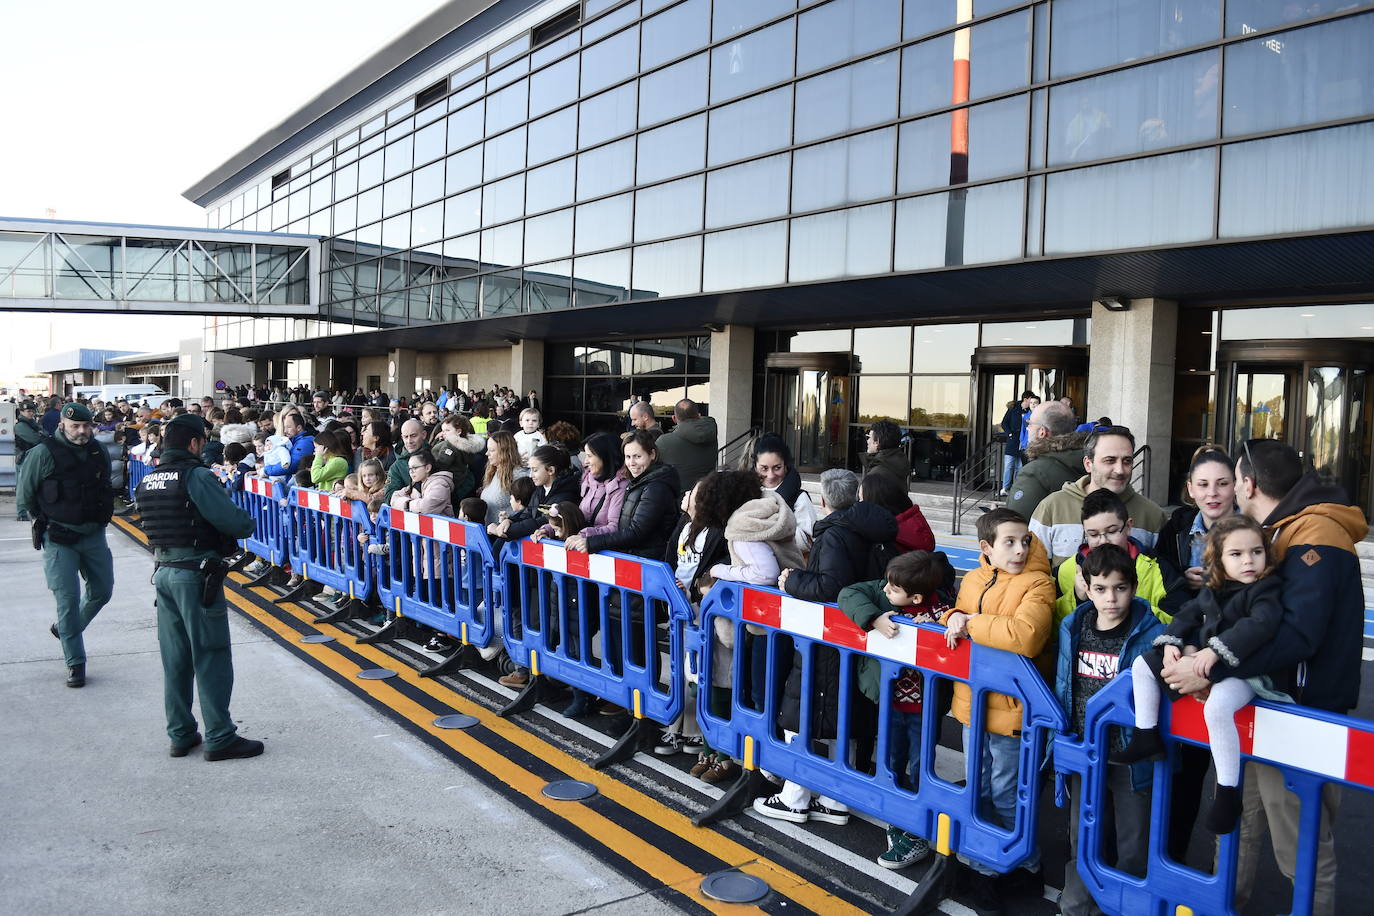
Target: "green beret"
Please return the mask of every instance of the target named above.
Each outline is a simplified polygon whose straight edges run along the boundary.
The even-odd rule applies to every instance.
[[[60,416],[62,419],[82,422],[89,422],[93,420],[93,415],[87,406],[78,402],[69,402],[61,409]]]
[[[177,428],[186,428],[193,438],[206,439],[207,433],[205,425],[200,418],[190,414],[182,414],[171,419],[165,426],[165,432]]]

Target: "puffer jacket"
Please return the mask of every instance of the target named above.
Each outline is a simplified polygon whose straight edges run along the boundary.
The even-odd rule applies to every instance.
[[[1364,598],[1356,545],[1370,530],[1361,509],[1349,503],[1343,488],[1324,483],[1312,471],[1305,474],[1265,521],[1282,586],[1283,615],[1276,636],[1236,667],[1219,660],[1208,677],[1214,682],[1225,677],[1277,676],[1275,680],[1288,683],[1290,693],[1298,703],[1342,714],[1358,705],[1363,641]]]
[[[593,535],[587,538],[587,552],[616,551],[657,560],[663,555],[670,535],[678,520],[680,495],[679,476],[672,466],[656,461],[639,476],[630,478],[625,492],[617,529],[609,533]]]
[[[412,483],[394,492],[390,499],[390,507],[397,509],[424,514],[451,515],[452,509],[453,475],[446,471],[433,471],[423,483]]]
[[[1083,602],[1060,624],[1055,683],[1055,693],[1066,716],[1073,717],[1073,680],[1085,609],[1093,610],[1092,602]],[[1132,602],[1130,613],[1131,626],[1119,657],[1118,674],[1129,670],[1135,659],[1148,650],[1164,628],[1144,598],[1136,597]],[[1152,784],[1154,764],[1148,760],[1130,764],[1132,790],[1140,791]],[[1131,728],[1113,728],[1116,749],[1124,747],[1131,739]]]
[[[870,568],[873,549],[876,545],[895,542],[898,531],[897,519],[886,509],[871,502],[858,502],[847,508],[834,511],[816,523],[811,553],[805,569],[793,569],[785,583],[786,594],[803,600],[833,604],[843,588],[856,582],[875,578],[883,572]]]
[[[457,444],[441,435],[433,445],[431,450],[435,460],[435,469],[452,473],[454,480],[454,502],[458,501],[472,494],[477,485],[473,470],[479,455],[483,459],[479,471],[485,468],[485,439],[474,434],[461,436]]]
[[[1005,506],[1029,519],[1043,500],[1050,495],[1059,491],[1066,484],[1077,480],[1084,472],[1086,434],[1074,432],[1040,439],[1028,444],[1026,449],[1027,461],[1012,483]]]
[[[607,480],[600,480],[584,467],[580,484],[580,507],[589,525],[579,533],[587,537],[609,533],[617,529],[625,496],[629,483],[628,475],[622,470]]]
[[[905,553],[914,550],[934,551],[936,546],[935,536],[920,507],[914,504],[910,508],[896,516],[898,531],[895,541],[899,551]]]
[[[1049,573],[1049,559],[1040,539],[1032,537],[1029,557],[1022,571],[1014,575],[992,567],[985,555],[980,557],[978,568],[964,574],[955,609],[972,615],[968,622],[969,636],[974,643],[1019,654],[1034,659],[1045,649],[1051,635],[1055,588]],[[1012,736],[1020,734],[1022,722],[1022,703],[1015,698],[994,692],[987,692],[985,726],[990,733]],[[954,682],[951,713],[964,725],[970,724],[971,690],[967,683]],[[940,621],[947,624],[948,614]]]
[[[750,544],[760,545],[766,559],[771,552],[771,565],[778,569],[799,567],[803,561],[800,551],[795,547],[795,518],[785,500],[774,492],[766,490],[761,498],[744,502],[728,519],[724,534],[728,544],[730,564],[717,563],[710,570],[710,575],[717,580],[739,581],[770,585],[776,582],[778,572],[773,572],[771,577],[758,575],[745,553],[743,545]]]
[[[547,488],[541,486],[536,488],[528,508],[542,507],[546,508],[561,502],[578,502],[580,495],[579,479],[575,472],[569,470],[556,476]],[[544,525],[543,515],[537,511],[528,513],[530,517],[512,521],[506,533],[506,540],[514,540],[528,536]]]

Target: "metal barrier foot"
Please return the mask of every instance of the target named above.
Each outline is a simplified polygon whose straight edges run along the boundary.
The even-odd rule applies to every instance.
[[[476,654],[475,648],[468,645],[462,645],[451,654],[432,666],[418,671],[419,677],[435,677],[472,666],[472,655]]]
[[[913,892],[893,911],[892,916],[920,916],[936,912],[938,906],[953,890],[953,879],[958,870],[957,862],[950,856],[937,853],[933,858],[933,862]]]
[[[292,603],[304,597],[310,597],[319,593],[322,587],[317,583],[305,580],[294,588],[282,595],[272,599],[272,603],[279,604]]]
[[[497,715],[505,717],[532,709],[540,698],[542,677],[538,675],[531,674],[528,682],[514,698],[505,706],[497,711]]]
[[[229,567],[228,572],[235,572],[240,571],[252,561],[253,555],[246,551],[241,551],[238,556]]]
[[[261,574],[244,585],[249,588],[277,584],[281,581],[280,577],[283,573],[279,567],[268,565]]]
[[[695,826],[706,826],[737,815],[743,811],[761,792],[763,777],[756,769],[744,769],[734,783],[726,790],[725,794],[704,812],[692,819]]]
[[[332,623],[350,620],[360,615],[361,610],[365,607],[365,603],[355,598],[349,598],[337,607],[316,618],[312,622],[317,624],[322,623]]]
[[[616,763],[620,763],[632,757],[640,748],[640,743],[644,736],[642,727],[645,720],[641,719],[632,719],[628,729],[613,746],[590,764],[595,769],[599,770]]]
[[[355,644],[372,644],[398,638],[404,635],[404,619],[400,617],[392,617],[379,629],[371,633],[355,638]]]

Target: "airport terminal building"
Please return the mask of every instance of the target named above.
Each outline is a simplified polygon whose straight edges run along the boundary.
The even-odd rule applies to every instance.
[[[620,426],[631,398],[647,394],[662,412],[684,394],[704,403],[730,438],[756,423],[786,433],[804,470],[856,463],[865,424],[885,415],[914,430],[917,476],[939,479],[982,449],[1019,390],[1072,398],[1079,414],[1129,424],[1154,453],[1151,496],[1175,500],[1179,464],[1200,442],[1283,437],[1370,510],[1374,277],[1374,2],[1267,0],[451,0],[187,191],[208,212],[208,228],[320,237],[319,318],[207,318],[205,347],[253,359],[255,381],[410,390],[459,384],[540,389],[547,412],[585,430]]]

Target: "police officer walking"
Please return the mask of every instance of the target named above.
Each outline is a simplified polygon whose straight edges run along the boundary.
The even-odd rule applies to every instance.
[[[16,465],[21,466],[27,452],[40,443],[47,435],[36,418],[36,404],[29,399],[18,404],[18,415],[15,426]],[[27,512],[21,509],[17,515],[17,521],[26,521],[30,520]]]
[[[205,759],[213,761],[257,756],[264,751],[263,742],[240,737],[228,709],[234,678],[223,580],[228,567],[224,559],[238,550],[234,539],[250,535],[256,527],[252,516],[232,503],[227,491],[200,459],[207,437],[203,422],[193,415],[180,415],[166,425],[160,464],[145,476],[136,493],[144,531],[154,549],[158,636],[164,674],[164,700],[171,757],[183,757],[205,740]],[[206,732],[203,740],[192,712],[193,686],[197,689]]]
[[[34,547],[43,550],[46,581],[57,602],[57,622],[48,629],[60,640],[68,670],[67,687],[84,687],[86,660],[83,633],[113,594],[113,560],[104,532],[111,518],[113,505],[110,481],[110,464],[104,447],[94,440],[93,416],[86,406],[73,402],[62,407],[56,433],[26,451],[16,490],[19,513],[28,512],[34,519]],[[85,598],[81,594],[81,580],[85,580]]]

